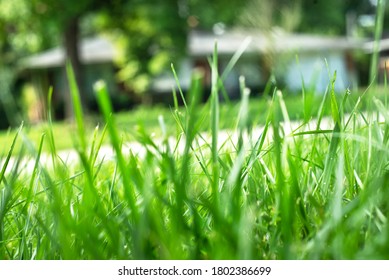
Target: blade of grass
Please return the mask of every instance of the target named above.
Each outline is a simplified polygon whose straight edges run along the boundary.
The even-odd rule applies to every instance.
[[[175,77],[176,84],[178,88],[180,95],[182,99],[182,101],[187,112],[188,108],[187,103],[186,103],[184,94],[180,85],[179,79],[176,71],[173,64],[171,64],[171,69],[173,73],[174,79]],[[176,92],[174,91],[173,91],[174,93]],[[176,100],[176,98],[174,99]],[[174,102],[176,103],[178,102]]]
[[[75,118],[77,125],[78,139],[80,142],[81,147],[81,151],[86,152],[86,145],[87,147],[85,135],[84,118],[82,110],[82,106],[80,97],[80,93],[77,84],[74,72],[71,63],[68,61],[66,65],[67,76],[68,78],[71,97]]]
[[[212,143],[211,147],[212,163],[212,173],[213,177],[212,192],[214,201],[215,209],[219,210],[219,179],[220,173],[218,161],[219,161],[218,148],[219,119],[220,115],[219,108],[218,80],[218,51],[217,44],[215,41],[211,71],[211,77],[212,81],[211,90],[211,123]]]
[[[56,157],[57,153],[53,130],[52,111],[52,101],[53,91],[53,87],[50,87],[48,92],[47,101],[47,114],[48,134],[47,132],[51,155],[52,163],[54,169],[55,171],[56,163]]]
[[[0,174],[0,187],[4,181],[5,183],[5,188],[2,189],[0,195],[0,258],[6,255],[4,251],[5,247],[3,244],[4,240],[4,219],[7,212],[9,208],[8,205],[12,198],[12,186],[8,185],[5,179],[5,173],[10,162],[11,158],[16,142],[21,131],[23,127],[23,123],[22,123],[16,133],[14,137],[10,148],[6,158],[3,164]]]
[[[275,100],[277,100],[276,105],[273,111],[272,119],[273,137],[274,148],[273,152],[275,161],[276,181],[277,199],[279,203],[277,211],[280,217],[280,231],[281,235],[280,237],[285,245],[281,250],[281,254],[283,259],[287,259],[291,258],[291,251],[290,244],[292,244],[293,233],[291,226],[292,224],[290,208],[292,207],[291,204],[290,192],[285,183],[286,176],[284,172],[284,162],[283,158],[285,154],[283,149],[285,144],[281,129],[280,122],[281,113],[280,110],[282,110],[279,100],[279,95],[275,94]]]
[[[232,57],[229,61],[223,72],[221,76],[221,81],[224,82],[227,77],[246,50],[252,41],[252,37],[248,37],[243,40],[243,41],[236,52],[234,53]]]
[[[187,199],[187,188],[190,178],[190,168],[191,152],[192,144],[194,140],[197,133],[196,126],[198,105],[202,97],[202,88],[203,72],[193,71],[192,78],[190,90],[190,103],[188,108],[187,123],[184,133],[186,135],[184,151],[182,157],[182,162],[180,176],[180,183],[175,185],[176,197],[176,214],[177,230],[181,230],[185,223],[184,218],[184,203]]]
[[[40,162],[45,135],[46,134],[42,134],[41,139],[39,145],[38,151],[35,157],[35,161],[30,182],[28,189],[28,192],[25,204],[23,207],[23,212],[25,212],[30,203],[32,199],[32,195],[33,187],[38,171],[38,169]]]
[[[384,19],[385,11],[385,6],[386,0],[378,0],[376,8],[375,26],[374,39],[374,44],[373,49],[370,66],[370,69],[369,84],[376,84],[376,80],[378,68],[379,51],[380,47],[380,41],[382,36]]]
[[[107,129],[111,139],[111,143],[115,151],[118,163],[119,168],[121,172],[124,187],[124,191],[132,213],[131,214],[136,224],[139,220],[139,213],[138,209],[136,205],[136,199],[135,190],[131,182],[130,173],[128,169],[121,150],[121,142],[118,135],[117,131],[114,117],[112,114],[112,107],[106,85],[103,81],[100,81],[95,84],[94,88],[97,95],[97,100],[101,111],[104,117],[107,127]]]
[[[312,111],[313,95],[310,90],[307,92],[305,83],[304,76],[301,70],[301,66],[300,64],[299,57],[296,53],[295,60],[296,58],[296,65],[297,63],[299,69],[302,86],[302,96],[303,100],[304,116],[304,122],[308,122],[311,117]]]
[[[23,122],[19,127],[19,128],[16,133],[13,139],[11,146],[9,150],[6,158],[3,164],[0,174],[0,184],[1,184],[5,174],[7,168],[11,158],[13,151],[15,147],[16,142],[21,131],[23,127]]]
[[[336,71],[335,71],[331,80],[331,89],[330,96],[331,112],[334,122],[340,126],[341,123],[340,114],[339,108],[337,102],[335,91],[336,73]],[[327,66],[328,68],[328,65]]]

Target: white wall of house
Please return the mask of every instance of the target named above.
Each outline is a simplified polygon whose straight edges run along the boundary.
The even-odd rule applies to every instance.
[[[327,88],[331,83],[335,70],[336,72],[335,90],[339,93],[343,92],[348,88],[355,88],[357,79],[355,72],[347,68],[346,53],[342,50],[335,50],[331,51],[309,51],[301,52],[296,60],[296,54],[290,53],[279,54],[275,56],[274,65],[274,72],[276,80],[286,87],[289,91],[300,92],[304,84],[306,90],[312,90],[317,94],[324,94]],[[245,76],[247,86],[254,88],[265,85],[267,81],[263,76],[261,65],[261,56],[247,56],[243,55],[226,78],[224,82],[225,89],[235,97],[239,92],[239,76]],[[190,79],[191,67],[183,67],[180,72],[180,78],[185,81]],[[229,60],[219,57],[220,75],[227,65]]]
[[[355,86],[355,80],[352,72],[351,74],[347,68],[345,54],[343,51],[334,51],[330,52],[306,52],[298,55],[298,62],[295,56],[288,59],[284,68],[281,70],[285,72],[282,74],[277,71],[279,74],[283,75],[285,82],[289,89],[296,91],[301,90],[303,84],[302,79],[304,80],[305,89],[314,89],[319,94],[324,94],[325,90],[330,84],[335,71],[336,71],[336,75],[335,90],[339,92],[345,91],[347,88],[351,88]]]

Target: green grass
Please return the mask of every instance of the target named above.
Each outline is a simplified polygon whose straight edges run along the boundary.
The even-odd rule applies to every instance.
[[[75,122],[67,127],[73,136],[73,148],[79,157],[79,162],[65,163],[57,155],[60,140],[56,133],[56,124],[49,122],[43,126],[45,132],[36,144],[24,135],[22,126],[4,153],[0,178],[0,259],[387,259],[389,255],[389,229],[387,220],[389,208],[389,112],[386,105],[370,93],[356,97],[347,93],[336,97],[331,86],[318,103],[306,95],[287,98],[279,91],[269,99],[253,102],[241,79],[242,99],[239,103],[222,106],[218,101],[220,83],[215,60],[212,64],[213,88],[211,97],[207,104],[201,106],[201,73],[194,73],[190,98],[185,108],[174,107],[170,110],[161,109],[155,110],[162,116],[155,121],[159,125],[135,121],[128,126],[127,114],[113,116],[106,88],[102,83],[95,87],[105,126],[95,133],[84,123],[77,89],[72,85],[72,98],[75,110]],[[127,131],[145,148],[145,154],[140,156],[136,150],[128,153],[122,147],[125,136]],[[99,158],[97,154],[102,144],[110,142],[116,159]],[[285,130],[289,120],[298,116],[302,118],[299,128],[286,135]],[[238,134],[238,138],[221,141],[219,135],[225,127]],[[50,156],[51,167],[47,167],[40,159],[45,145]],[[320,124],[328,114],[333,117],[329,128],[321,131]],[[262,134],[257,138],[252,135],[252,126],[263,124]],[[33,168],[27,170],[23,161],[27,157],[33,161]],[[292,107],[305,108],[312,106],[312,110],[293,111]],[[315,125],[307,124],[305,120],[315,119]],[[158,137],[150,137],[150,130],[156,131]],[[162,145],[156,143],[153,139],[162,139]],[[385,122],[378,119],[378,115],[385,117]],[[167,140],[172,135],[176,143]],[[135,132],[131,132],[134,126],[138,126]],[[14,161],[8,160],[15,154]],[[230,118],[223,123],[223,117]]]
[[[141,128],[147,131],[150,134],[155,134],[158,138],[161,134],[158,118],[161,114],[166,122],[168,133],[172,134],[176,132],[175,125],[175,120],[172,116],[172,109],[166,106],[157,105],[152,107],[148,106],[142,106],[130,111],[115,113],[117,126],[120,133],[129,141],[133,140],[137,130]],[[60,137],[63,135],[70,135],[75,127],[74,123],[67,121],[59,121],[53,123],[50,128],[53,132],[58,150],[65,150],[73,148],[74,139],[71,137]],[[235,127],[236,123],[236,115],[239,111],[239,103],[235,101],[227,104],[225,103],[220,105],[220,124],[222,129],[231,129]],[[256,114],[250,116],[251,122],[255,124],[263,124],[263,118],[266,113],[267,101],[259,98],[250,99],[249,110]],[[29,139],[38,146],[42,133],[48,133],[48,123],[44,122],[34,125],[24,124],[24,132]],[[101,133],[104,121],[98,116],[86,116],[84,119],[86,135],[92,136],[97,125],[99,125],[99,130]],[[0,131],[0,141],[3,145],[3,149],[9,147],[17,131],[17,128],[6,131]],[[295,107],[295,111],[299,110],[298,105],[293,103],[301,103],[300,100],[293,101],[297,98],[290,98],[290,104]],[[209,111],[209,105],[203,104],[198,107],[204,113]],[[205,119],[202,125],[204,130],[209,128],[208,120]],[[178,111],[184,115],[184,107],[179,107]],[[49,151],[49,145],[44,144],[44,151]],[[20,148],[19,140],[16,148]],[[108,138],[103,141],[108,144]],[[7,150],[0,150],[4,154]]]
[[[120,112],[115,114],[117,127],[120,135],[123,135],[125,141],[134,141],[138,130],[141,129],[156,137],[162,137],[160,126],[158,119],[162,115],[166,123],[167,132],[170,136],[176,134],[176,121],[172,116],[172,110],[176,109],[161,105],[147,106],[142,105],[130,111]],[[35,145],[39,144],[42,134],[52,133],[55,140],[56,147],[59,151],[72,149],[74,144],[75,139],[72,135],[76,125],[70,121],[60,121],[54,122],[48,125],[49,121],[33,125],[24,124],[23,132],[30,141]],[[311,97],[304,103],[305,99],[298,94],[287,94],[284,98],[290,119],[294,120],[301,119],[309,120],[309,118],[316,116],[319,109],[319,105],[322,99],[322,95],[316,95]],[[249,98],[247,121],[250,126],[264,126],[267,112],[270,100],[261,96],[257,96]],[[227,103],[220,103],[220,109],[219,126],[221,130],[230,129],[235,129],[237,125],[237,116],[240,110],[240,101],[232,101]],[[92,137],[97,126],[99,127],[99,133],[102,133],[104,121],[99,115],[91,116],[84,116],[84,132],[88,137]],[[7,153],[17,131],[17,128],[6,131],[0,131],[0,143],[2,143],[0,150],[0,155]],[[198,109],[202,116],[203,120],[200,129],[205,131],[210,129],[210,103],[199,104]],[[361,102],[361,110],[366,110],[368,101],[374,96],[385,103],[385,90],[377,88],[374,92],[369,91]],[[361,90],[353,93],[351,97],[355,100],[365,92]],[[44,152],[50,151],[49,141],[45,141],[43,147]],[[22,140],[17,139],[15,153],[19,152]],[[181,115],[185,114],[185,107],[178,107],[177,110]],[[346,111],[351,112],[352,108],[346,103]],[[330,109],[326,108],[324,114],[331,115]],[[108,138],[103,138],[104,143],[109,143]],[[302,105],[307,107],[302,110]],[[67,134],[67,138],[62,136]]]
[[[0,203],[0,259],[278,259],[389,259],[389,113],[386,83],[382,95],[376,86],[361,93],[349,92],[334,94],[335,73],[329,73],[329,89],[320,96],[303,89],[302,95],[285,95],[280,91],[267,91],[261,99],[251,98],[243,79],[240,80],[242,99],[237,103],[219,104],[219,96],[225,95],[223,81],[241,54],[241,49],[231,60],[225,73],[218,73],[217,47],[210,63],[212,71],[212,91],[208,102],[202,105],[202,73],[193,73],[191,90],[181,109],[177,104],[183,93],[174,93],[175,103],[172,108],[140,108],[130,113],[112,114],[110,101],[104,83],[97,84],[95,88],[102,118],[84,118],[71,67],[67,68],[75,117],[73,123],[53,123],[49,114],[47,123],[35,127],[21,126],[16,130],[1,134]],[[72,162],[60,157],[58,151],[69,148],[77,154],[78,160]],[[103,143],[111,145],[115,157],[99,157]],[[300,125],[289,130],[290,121],[297,119]],[[221,137],[225,128],[232,135],[226,139]],[[262,128],[260,136],[253,128]],[[142,145],[144,152],[139,151],[136,144]],[[383,15],[376,21],[382,23]]]

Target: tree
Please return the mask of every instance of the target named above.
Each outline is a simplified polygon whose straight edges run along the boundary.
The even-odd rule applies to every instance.
[[[234,0],[224,1],[226,0],[216,0],[212,1],[202,0],[189,0],[185,1],[181,1],[185,3],[184,15],[188,18],[193,18],[197,20],[195,27],[199,29],[212,30],[215,24],[219,23],[223,23],[227,27],[231,27],[236,26],[239,22],[239,16],[245,6],[246,1]]]
[[[65,49],[67,60],[71,61],[80,89],[83,82],[78,46],[82,29],[81,24],[85,18],[93,18],[92,23],[96,29],[93,33],[107,31],[111,34],[120,34],[121,38],[125,38],[126,53],[123,57],[123,70],[119,76],[129,84],[135,82],[126,73],[130,68],[139,82],[146,79],[149,74],[156,74],[161,71],[161,65],[167,65],[171,58],[177,57],[185,51],[186,29],[185,19],[180,15],[179,4],[180,0],[154,1],[126,0],[101,1],[97,0],[0,0],[0,26],[13,32],[0,32],[0,37],[6,37],[5,43],[0,42],[1,56],[8,52],[15,58],[50,47],[56,46],[60,41]],[[72,116],[70,97],[65,102],[66,116]],[[81,99],[85,106],[85,97]],[[36,43],[32,48],[31,41]],[[145,86],[141,87],[143,91]]]
[[[112,17],[112,12],[109,10],[99,14],[97,21],[99,24],[98,29],[108,31],[110,35],[124,51],[117,61],[120,69],[117,76],[128,90],[137,94],[141,94],[145,92],[150,84],[151,78],[157,76],[168,69],[170,69],[170,64],[179,60],[186,51],[186,39],[187,27],[185,14],[181,12],[179,5],[181,1],[173,0],[142,1],[138,0],[124,5]]]
[[[44,23],[45,26],[55,26],[58,30],[62,40],[66,56],[66,60],[70,62],[73,68],[75,75],[77,84],[79,89],[83,89],[83,74],[81,69],[81,65],[79,53],[80,29],[80,23],[82,18],[87,14],[110,8],[114,10],[125,2],[125,0],[106,1],[92,0],[31,0],[33,12],[31,13],[32,17]],[[65,103],[65,113],[66,117],[72,116],[72,107],[70,103],[70,97],[68,94]],[[81,92],[81,99],[84,109],[86,109],[87,99]]]
[[[17,102],[19,92],[14,92],[15,85],[17,78],[15,74],[16,72],[18,58],[22,57],[31,51],[37,51],[45,42],[33,34],[29,33],[31,27],[37,26],[37,22],[29,22],[28,19],[30,15],[30,3],[27,1],[12,1],[0,0],[0,128],[6,128],[10,125],[16,126],[20,124],[21,119]]]
[[[13,0],[22,3],[29,3],[30,12],[29,17],[47,26],[54,26],[58,31],[57,37],[62,38],[62,43],[65,50],[67,60],[71,61],[79,87],[82,88],[83,81],[78,46],[82,31],[80,25],[84,18],[91,17],[96,29],[95,33],[108,30],[110,34],[119,34],[127,50],[122,60],[119,76],[132,89],[136,89],[136,85],[141,85],[137,90],[144,91],[148,82],[147,76],[160,72],[161,65],[165,65],[176,54],[181,54],[184,49],[185,26],[179,13],[179,0],[155,1],[125,0],[101,1],[97,0]],[[65,103],[65,111],[67,117],[72,115],[69,95]],[[82,102],[86,108],[87,99],[81,93]],[[44,37],[44,31],[37,29],[37,33]]]
[[[15,69],[11,69],[17,59],[26,55],[58,44],[58,42],[62,42],[65,50],[67,60],[69,60],[73,66],[79,88],[82,83],[82,74],[78,48],[80,19],[87,13],[98,9],[116,1],[78,0],[16,0],[10,1],[4,0],[0,0],[0,25],[2,29],[0,36],[6,37],[0,42],[1,53],[0,56],[6,57],[7,65],[11,72],[15,73]],[[65,101],[65,110],[68,116],[72,115],[70,100]],[[85,105],[85,99],[83,98],[83,102]]]
[[[0,51],[1,63],[9,65],[23,55],[62,43],[66,51],[67,59],[72,63],[79,85],[83,84],[78,47],[79,38],[84,31],[81,25],[85,18],[91,18],[95,33],[104,31],[116,37],[126,50],[123,55],[119,65],[121,69],[118,76],[131,90],[142,92],[146,90],[151,77],[158,74],[172,62],[177,61],[186,50],[186,34],[193,28],[210,30],[217,23],[222,23],[227,27],[246,25],[264,29],[279,25],[288,31],[341,34],[345,32],[345,12],[354,9],[358,13],[373,8],[369,0],[359,1],[347,0],[343,1],[333,0],[251,0],[244,2],[237,0],[217,0],[213,1],[197,0],[115,0],[107,1],[89,0],[0,0]],[[71,115],[69,99],[66,106],[67,116]]]
[[[302,4],[301,0],[293,1],[287,1],[277,0],[275,1],[251,0],[245,6],[239,18],[241,24],[246,27],[258,29],[265,33],[270,31],[276,27],[279,27],[286,31],[295,31],[299,27],[301,20],[301,10]]]
[[[358,1],[352,0],[346,0],[342,1],[336,0],[299,0],[295,1],[281,0],[248,0],[244,6],[243,11],[240,16],[240,23],[244,25],[255,26],[263,29],[278,26],[288,31],[337,35],[342,35],[346,33],[346,22],[347,13],[355,13],[356,16],[367,14],[374,15],[375,11],[374,0],[362,0]],[[387,4],[385,13],[389,15],[389,8]],[[389,28],[389,19],[385,23],[386,28]]]

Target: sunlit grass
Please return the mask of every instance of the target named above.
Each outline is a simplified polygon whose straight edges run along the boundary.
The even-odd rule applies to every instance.
[[[72,85],[73,103],[76,109],[75,123],[65,126],[78,160],[69,163],[57,154],[64,131],[56,131],[58,123],[43,123],[38,142],[23,136],[24,128],[11,137],[15,145],[4,146],[0,183],[0,259],[366,259],[387,259],[389,250],[388,203],[389,187],[389,112],[386,105],[369,92],[359,95],[348,92],[335,95],[330,78],[327,93],[313,98],[298,95],[286,97],[277,89],[270,97],[252,102],[249,91],[241,78],[242,98],[240,102],[224,106],[219,103],[220,81],[216,58],[212,64],[214,86],[209,101],[201,105],[201,73],[194,72],[190,94],[186,108],[157,109],[145,118],[141,110],[128,114],[113,115],[108,93],[103,83],[95,85],[102,116],[100,129],[93,130],[94,126],[84,122],[76,88]],[[112,146],[113,157],[101,158],[98,154],[103,142]],[[41,160],[44,145],[51,156],[49,162]],[[124,145],[128,139],[142,146],[142,153],[137,147]],[[25,157],[33,161],[33,168],[25,168]],[[227,129],[232,137],[222,138],[222,129]],[[254,134],[253,127],[261,128],[261,134]],[[292,125],[289,120],[299,117],[300,121]],[[154,118],[155,123],[146,123]],[[310,106],[312,110],[301,110]]]
[[[165,120],[169,136],[176,133],[176,128],[175,119],[171,117],[172,113],[173,103],[171,107],[159,105],[151,106],[140,106],[130,111],[116,113],[115,115],[118,131],[123,136],[125,141],[131,141],[135,140],[134,135],[140,127],[150,134],[160,137],[161,133],[158,118],[161,114]],[[307,120],[312,117],[316,116],[322,99],[322,95],[313,95],[309,100],[309,104],[298,94],[286,94],[284,98],[289,113],[290,119],[294,120],[303,118]],[[58,151],[72,149],[74,142],[73,132],[76,125],[71,121],[56,121],[51,124],[51,131],[56,141],[55,144]],[[249,100],[248,109],[248,119],[247,121],[250,126],[264,126],[268,107],[269,99],[261,96],[251,96]],[[240,105],[239,101],[231,101],[230,103],[220,103],[220,114],[219,123],[220,129],[232,129],[236,128],[237,122],[237,116],[240,110]],[[48,129],[48,122],[43,122],[35,125],[24,124],[23,132],[33,144],[38,145],[42,134],[47,133]],[[84,116],[85,129],[85,134],[90,138],[94,133],[96,126],[99,126],[99,133],[102,133],[103,119],[98,116]],[[2,146],[0,149],[0,153],[4,154],[10,146],[17,131],[17,128],[10,130],[0,131],[0,142]],[[385,102],[386,94],[384,89],[377,88],[374,92],[369,91],[366,98],[362,99],[361,104],[361,110],[366,110],[367,106],[367,101],[371,96],[375,96],[383,102]],[[210,128],[209,115],[209,109],[210,103],[200,104],[198,109],[202,114],[204,119],[201,125],[201,130],[206,130]],[[355,100],[364,93],[363,89],[351,94],[350,99]],[[50,151],[50,145],[46,140],[43,147],[44,152]],[[349,104],[345,104],[345,111],[349,113],[352,108]],[[21,142],[17,140],[15,152],[18,153]],[[180,106],[177,111],[184,115],[185,108]],[[325,108],[325,116],[330,114],[329,108]],[[311,112],[307,116],[302,106]],[[104,143],[108,143],[107,139],[104,139]]]
[[[212,77],[212,90],[208,101],[202,105],[202,73],[194,71],[190,90],[182,108],[178,106],[179,98],[185,98],[182,92],[174,94],[175,101],[171,108],[140,108],[128,113],[113,114],[109,95],[102,81],[95,86],[101,117],[84,118],[71,66],[67,67],[74,112],[74,122],[53,123],[49,114],[47,122],[34,127],[24,124],[17,129],[0,134],[0,259],[278,259],[389,259],[389,113],[386,83],[382,92],[376,87],[359,92],[349,91],[335,93],[334,88],[336,73],[329,73],[327,92],[315,94],[304,89],[302,94],[290,94],[269,86],[261,98],[252,98],[242,76],[240,80],[241,100],[222,104],[219,98],[226,94],[222,83],[240,54],[234,56],[226,72],[219,73],[216,47],[210,62]],[[76,157],[70,160],[58,152],[69,148]],[[104,144],[111,147],[112,154],[100,156]]]

